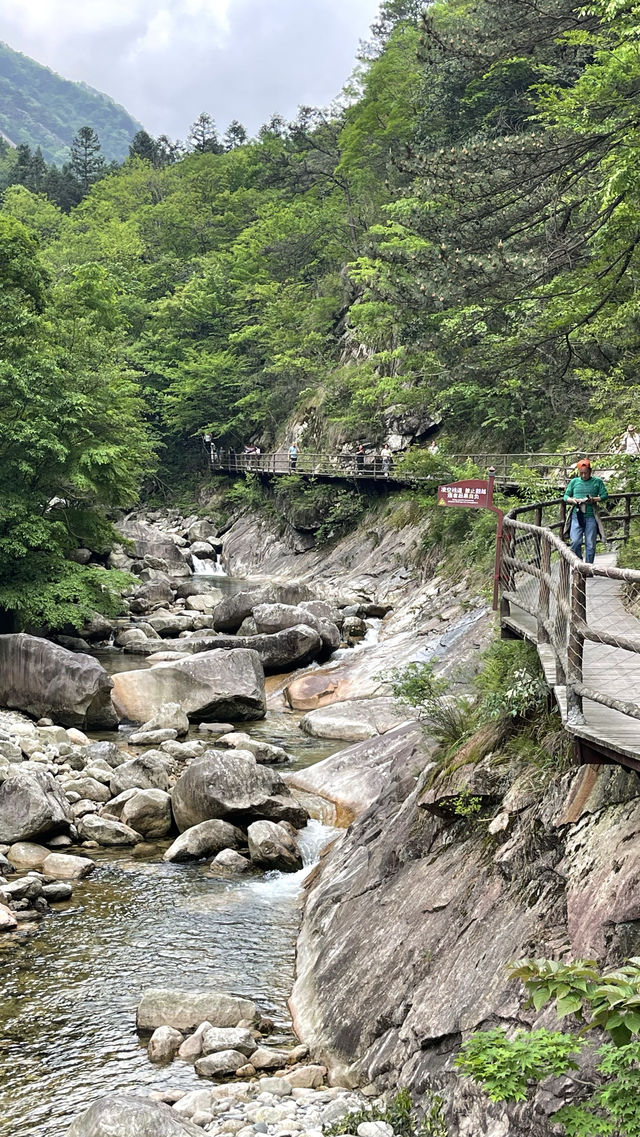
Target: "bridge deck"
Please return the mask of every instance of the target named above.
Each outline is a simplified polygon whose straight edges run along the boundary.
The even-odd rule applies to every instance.
[[[512,602],[510,615],[501,622],[537,645],[547,680],[553,689],[567,730],[576,737],[618,753],[630,759],[630,765],[640,761],[640,721],[586,698],[583,703],[584,725],[567,720],[565,688],[556,685],[555,661],[552,649],[547,644],[537,644],[537,627],[535,618]],[[640,705],[640,656],[622,648],[612,647],[587,640],[584,645],[583,666],[583,683],[607,695]],[[596,631],[601,630],[609,635],[640,636],[640,622],[624,607],[621,596],[622,582],[610,578],[596,577],[587,581],[587,623]],[[615,554],[603,554],[596,558],[596,565],[606,568],[615,564]]]

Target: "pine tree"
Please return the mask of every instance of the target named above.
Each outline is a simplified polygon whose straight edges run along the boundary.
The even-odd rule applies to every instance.
[[[191,127],[188,136],[188,143],[192,151],[203,153],[213,153],[218,154],[222,152],[222,147],[219,141],[214,119],[207,112],[202,112]]]
[[[105,164],[101,152],[101,146],[97,133],[89,126],[83,126],[78,131],[71,143],[71,158],[70,167],[78,181],[83,194],[87,193],[93,183],[99,179],[103,172]]]

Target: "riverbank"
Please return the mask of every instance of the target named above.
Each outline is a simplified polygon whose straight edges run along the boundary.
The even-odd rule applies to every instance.
[[[114,854],[99,848],[88,830],[77,849],[73,832],[50,837],[57,848],[95,860],[97,868],[77,885],[74,898],[52,919],[38,920],[36,936],[25,936],[30,919],[17,919],[17,934],[7,938],[26,947],[13,955],[14,977],[20,991],[32,990],[34,1001],[22,1002],[23,1011],[6,1026],[9,1057],[16,1042],[22,1045],[21,1091],[15,1095],[14,1134],[20,1134],[20,1111],[30,1116],[25,1133],[60,1137],[39,1109],[29,1114],[36,1088],[24,1050],[25,1041],[33,1042],[35,1055],[46,1045],[55,1073],[48,1086],[53,1096],[64,1093],[67,1118],[80,1107],[93,1076],[73,1087],[73,1064],[91,1052],[100,1066],[101,1086],[141,1087],[181,1099],[187,1091],[183,1064],[174,1062],[160,1072],[152,1067],[130,1026],[137,980],[122,986],[117,975],[145,975],[145,986],[161,983],[178,973],[187,975],[189,985],[219,985],[257,998],[263,1011],[278,1013],[282,1030],[289,1019],[284,1008],[293,978],[293,942],[299,917],[297,874],[247,880],[212,877],[209,862],[175,865],[162,860],[167,843],[159,853],[134,837],[130,845]],[[460,588],[455,595],[464,603],[454,603],[443,581],[418,585],[411,573],[389,591],[381,576],[375,589],[358,582],[357,593],[346,592],[349,570],[335,580],[326,573],[320,590],[321,561],[314,566],[301,565],[308,577],[296,586],[320,594],[340,623],[352,618],[354,632],[360,622],[363,634],[353,636],[326,664],[270,677],[267,681],[268,719],[234,731],[242,748],[253,744],[252,757],[280,749],[285,760],[290,748],[280,745],[301,716],[285,692],[308,677],[338,679],[328,699],[321,695],[319,710],[343,709],[337,724],[311,720],[309,733],[300,735],[307,749],[316,731],[321,736],[316,745],[326,747],[323,730],[329,735],[334,750],[362,733],[373,749],[378,741],[386,762],[374,761],[369,775],[376,781],[385,778],[395,747],[391,737],[407,714],[402,710],[390,713],[388,668],[432,652],[444,669],[473,660],[488,630],[486,608],[481,602],[474,608]],[[29,754],[22,753],[20,765],[35,766],[58,782],[74,809],[74,819],[86,826],[91,817],[105,816],[120,768],[148,755],[163,784],[150,787],[157,794],[171,794],[184,771],[203,756],[219,734],[199,734],[195,727],[179,740],[175,724],[147,723],[138,747],[128,745],[113,767],[99,753],[76,769],[79,751],[113,743],[95,743],[67,734],[56,724],[38,726],[24,720],[22,739]],[[289,791],[312,813],[320,801],[339,803],[337,812],[322,815],[345,823],[374,791],[359,774],[360,801],[332,785],[329,777],[312,787],[295,784],[302,771],[289,774],[287,764],[279,767]],[[52,961],[52,1000],[26,977],[41,957]],[[203,631],[197,628],[168,644],[166,622],[155,652],[188,655],[188,638]],[[201,619],[195,608],[186,609],[187,597],[177,598],[157,620],[172,621],[181,611]],[[104,987],[115,989],[121,1010],[115,1020],[105,1013]],[[220,580],[194,578],[198,603],[219,585]],[[99,945],[100,965],[82,949],[89,939]],[[64,1014],[56,993],[74,992]],[[165,728],[177,736],[153,739],[144,735]],[[152,670],[167,660],[153,660],[153,653],[140,658]],[[270,558],[255,538],[254,554],[265,562]],[[37,1084],[38,1101],[47,1102],[47,1083]],[[276,961],[287,978],[282,987],[273,966]],[[351,698],[345,701],[341,685],[347,676]],[[277,937],[285,930],[289,946],[284,952]],[[419,735],[414,731],[414,759],[421,746]],[[226,741],[228,761],[239,751]],[[107,818],[108,827],[123,825],[121,818]],[[238,940],[227,936],[239,919]],[[81,950],[64,951],[69,937]],[[207,1120],[208,1131],[218,1132],[216,1120]],[[248,992],[245,986],[254,966],[257,970]],[[173,929],[163,948],[163,927]],[[211,958],[218,930],[224,935]],[[180,880],[182,900],[175,893],[175,881]],[[248,1093],[252,1101],[258,1089],[256,1081]],[[222,1117],[221,1123],[240,1121],[240,1117]],[[227,566],[233,567],[232,553],[224,554]],[[53,1057],[63,1049],[66,1056],[58,1063]],[[176,902],[183,915],[175,925]],[[131,920],[125,932],[120,915]],[[236,952],[237,976],[230,970]],[[126,637],[127,629],[120,624],[117,634]],[[144,621],[153,629],[151,610]],[[31,1028],[40,1019],[45,1031]],[[128,645],[123,642],[121,658],[125,659]],[[86,784],[69,789],[78,778]],[[130,788],[138,794],[145,791],[138,785]],[[292,1124],[282,1117],[273,1124]],[[404,609],[410,595],[413,610]],[[377,712],[362,716],[363,707]],[[287,724],[284,730],[277,727],[277,719]],[[243,912],[249,920],[243,932]],[[279,587],[290,586],[281,576]],[[6,739],[14,747],[20,739]]]

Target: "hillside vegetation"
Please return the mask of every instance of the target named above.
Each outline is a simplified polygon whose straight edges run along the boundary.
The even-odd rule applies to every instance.
[[[14,329],[1,345],[3,438],[0,466],[16,502],[1,522],[4,551],[0,595],[14,607],[28,567],[31,598],[40,579],[57,580],[64,553],[108,507],[135,498],[137,482],[158,467],[180,483],[201,458],[200,433],[210,429],[220,445],[238,447],[251,438],[267,448],[289,439],[291,421],[306,424],[300,443],[309,449],[363,438],[380,444],[393,416],[441,417],[440,451],[608,445],[637,414],[639,189],[640,144],[635,109],[640,88],[639,5],[621,0],[595,0],[588,10],[574,0],[543,0],[533,8],[516,0],[436,0],[425,13],[419,0],[387,0],[345,97],[327,111],[304,107],[292,124],[275,116],[250,140],[239,123],[220,141],[207,114],[194,124],[189,154],[140,132],[123,166],[86,175],[75,205],[39,191],[27,160],[3,193],[0,286]],[[57,497],[55,528],[46,503]],[[42,438],[57,454],[44,460]]]
[[[5,44],[0,42],[0,129],[15,146],[25,144],[35,149],[39,147],[46,162],[61,164],[68,160],[70,145],[77,130],[84,125],[90,125],[99,135],[105,160],[121,162],[126,156],[131,139],[141,127],[126,111],[107,96],[83,84],[69,81]]]

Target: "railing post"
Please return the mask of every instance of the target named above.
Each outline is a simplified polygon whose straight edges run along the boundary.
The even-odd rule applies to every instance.
[[[541,573],[539,591],[537,627],[537,635],[538,643],[550,643],[550,638],[547,626],[550,608],[550,587],[549,583],[551,567],[551,545],[547,533],[543,531],[541,540],[540,557],[540,567]]]
[[[574,723],[584,721],[582,698],[575,690],[575,684],[582,684],[583,676],[584,631],[586,623],[586,576],[580,566],[574,566],[571,593],[571,603],[567,665],[567,720]]]
[[[554,643],[556,662],[556,685],[565,685],[567,680],[565,669],[564,656],[567,646],[567,629],[568,623],[567,610],[570,600],[571,574],[569,562],[563,555],[559,562],[559,577],[557,603],[554,631]]]
[[[625,542],[629,540],[630,535],[631,495],[629,494],[625,494],[625,505],[624,528],[623,530]]]

